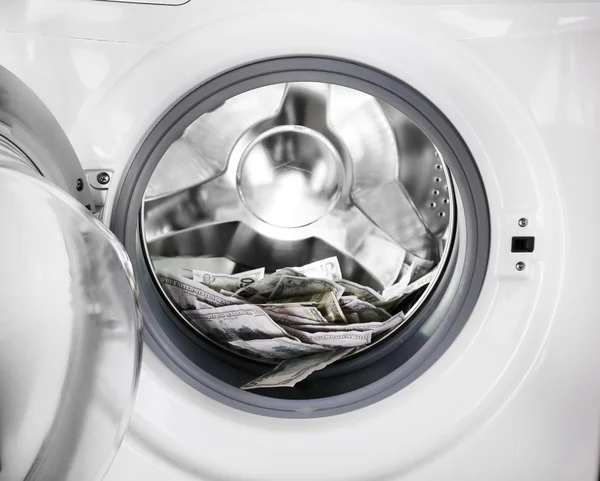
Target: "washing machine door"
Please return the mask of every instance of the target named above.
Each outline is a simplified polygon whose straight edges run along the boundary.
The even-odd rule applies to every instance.
[[[128,421],[137,384],[141,354],[140,322],[135,282],[129,260],[120,244],[107,228],[93,216],[84,198],[76,199],[67,192],[72,184],[73,191],[84,196],[87,189],[77,175],[73,151],[56,122],[35,96],[6,71],[0,73],[0,262],[1,267],[0,313],[0,480],[89,481],[101,479],[119,446]]]

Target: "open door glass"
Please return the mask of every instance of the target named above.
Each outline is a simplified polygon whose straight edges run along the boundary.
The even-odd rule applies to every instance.
[[[133,404],[141,358],[140,320],[133,272],[127,256],[116,238],[77,201],[42,178],[0,166],[0,262],[3,277],[0,292],[0,432],[1,480],[94,481],[102,479],[124,435]]]

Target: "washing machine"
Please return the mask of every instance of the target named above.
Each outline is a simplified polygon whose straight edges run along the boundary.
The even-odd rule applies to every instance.
[[[556,2],[277,1],[129,0],[28,0],[0,5],[0,198],[3,324],[0,354],[0,480],[367,480],[595,480],[598,472],[600,391],[599,315],[596,290],[600,260],[596,241],[600,224],[592,209],[600,169],[597,159],[600,142],[600,3]],[[377,297],[397,288],[407,274],[416,287],[402,301],[402,322],[372,336],[370,343],[347,350],[293,386],[246,386],[266,377],[278,363],[219,341],[189,314],[162,275],[177,271],[179,287],[192,285],[186,274],[220,272],[227,276],[265,267],[267,274],[336,257],[348,290],[362,288]]]

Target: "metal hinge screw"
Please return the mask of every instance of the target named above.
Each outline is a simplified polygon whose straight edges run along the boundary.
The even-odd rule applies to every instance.
[[[110,181],[110,175],[106,172],[102,172],[98,173],[96,178],[98,183],[101,185],[105,185],[109,183]]]

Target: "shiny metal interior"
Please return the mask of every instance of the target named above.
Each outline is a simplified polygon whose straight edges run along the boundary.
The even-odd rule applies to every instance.
[[[404,266],[414,262],[432,263],[443,267],[448,257],[454,234],[455,204],[450,174],[437,149],[419,127],[400,111],[370,95],[345,87],[317,82],[294,82],[266,86],[237,95],[194,121],[168,149],[157,166],[148,185],[141,215],[141,225],[147,253],[155,264],[172,261],[198,269],[229,273],[264,266],[268,272],[282,267],[297,266],[334,255],[338,257],[344,278],[381,290],[397,281]],[[413,304],[408,316],[418,308],[435,285],[435,279]]]

